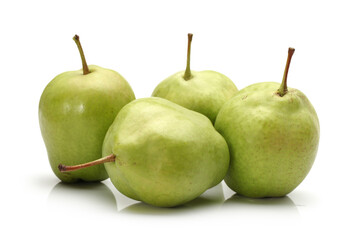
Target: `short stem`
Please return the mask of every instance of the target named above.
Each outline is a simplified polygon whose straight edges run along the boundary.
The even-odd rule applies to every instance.
[[[187,64],[184,76],[185,81],[186,80],[188,80],[192,78],[192,76],[190,68],[190,62],[191,48],[191,44],[193,35],[194,34],[190,33],[188,35],[188,40],[187,57]]]
[[[113,154],[112,154],[103,158],[90,162],[82,164],[72,166],[68,166],[60,164],[58,165],[58,169],[62,172],[72,171],[85,168],[88,167],[105,163],[110,162],[114,162],[116,158],[117,157]]]
[[[75,42],[79,50],[81,56],[83,69],[83,74],[85,75],[89,73],[90,73],[88,66],[86,62],[85,56],[80,42],[78,34],[77,36],[76,34],[73,38],[73,39]]]
[[[278,90],[278,94],[282,97],[288,92],[287,81],[288,72],[292,56],[293,56],[295,49],[293,48],[289,48],[288,51],[288,55],[286,64],[283,77],[282,82],[279,89]]]

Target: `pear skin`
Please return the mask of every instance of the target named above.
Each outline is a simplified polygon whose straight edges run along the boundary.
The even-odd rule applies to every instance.
[[[190,53],[192,37],[192,34],[188,34],[187,67],[185,71],[181,71],[169,77],[161,82],[155,89],[151,95],[155,97],[160,97],[171,101],[191,110],[201,113],[209,118],[212,122],[214,124],[217,114],[224,103],[236,94],[238,90],[234,83],[229,78],[222,74],[217,72],[208,70],[204,71],[190,71]]]
[[[320,133],[319,121],[315,109],[305,95],[297,89],[284,87],[283,80],[282,84],[271,82],[257,83],[240,90],[236,96],[224,104],[217,117],[215,128],[226,140],[229,146],[231,159],[229,169],[224,181],[232,190],[244,196],[255,198],[285,196],[296,188],[303,180],[311,169],[317,153]],[[289,66],[287,62],[285,74],[285,86]],[[284,90],[282,95],[280,89]]]
[[[171,207],[183,204],[194,199],[210,188],[221,182],[227,171],[229,163],[229,150],[224,138],[215,130],[210,120],[203,115],[180,106],[165,99],[152,97],[136,100],[126,105],[120,112],[109,129],[105,138],[103,148],[103,156],[114,154],[117,160],[105,163],[105,167],[113,184],[120,192],[129,197],[155,206],[166,207]]]
[[[45,143],[51,168],[57,177],[64,182],[75,182],[80,180],[87,181],[100,181],[109,177],[103,166],[95,166],[74,172],[60,172],[57,166],[61,163],[69,165],[74,165],[84,163],[101,157],[103,140],[109,127],[122,107],[136,98],[130,86],[124,78],[118,73],[112,70],[103,68],[93,65],[87,66],[86,62],[83,70],[65,72],[55,77],[46,87],[42,94],[39,105],[39,120],[41,132]]]

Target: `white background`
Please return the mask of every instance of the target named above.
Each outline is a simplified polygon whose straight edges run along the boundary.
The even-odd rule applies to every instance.
[[[358,196],[358,145],[359,29],[359,10],[354,1],[184,1],[60,1],[0,1],[0,38],[1,170],[0,239],[32,238],[37,239],[178,239],[202,238],[239,239],[265,238],[270,239],[324,239],[330,237],[337,239],[358,239]],[[38,104],[40,96],[47,83],[60,72],[81,69],[80,57],[72,36],[79,33],[88,63],[116,70],[128,80],[138,98],[148,97],[159,82],[168,76],[185,68],[187,39],[187,32],[194,33],[192,48],[192,70],[210,69],[226,74],[240,88],[261,81],[281,81],[289,46],[296,48],[289,74],[288,85],[304,92],[317,110],[321,126],[321,136],[318,154],[312,170],[302,184],[284,199],[252,200],[233,196],[233,192],[226,187],[225,183],[205,193],[203,197],[183,207],[172,209],[155,208],[130,200],[115,190],[109,180],[99,184],[70,186],[61,184],[51,171],[38,124]]]

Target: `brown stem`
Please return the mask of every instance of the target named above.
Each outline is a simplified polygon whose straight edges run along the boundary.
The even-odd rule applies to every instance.
[[[83,74],[85,75],[89,73],[90,73],[88,66],[86,62],[85,56],[80,42],[78,34],[77,36],[76,34],[73,38],[73,39],[75,42],[79,50],[82,61],[83,70]]]
[[[186,80],[188,80],[192,78],[192,76],[190,68],[190,60],[191,48],[191,44],[193,35],[192,33],[188,33],[188,40],[187,57],[187,64],[184,76],[185,81]]]
[[[282,97],[288,92],[287,81],[288,72],[292,56],[293,56],[295,49],[293,48],[289,48],[288,51],[288,55],[286,64],[283,77],[282,82],[279,89],[278,90],[278,94]]]
[[[88,167],[105,163],[110,162],[114,162],[116,158],[117,157],[113,154],[110,154],[112,155],[109,155],[100,159],[90,162],[82,164],[72,166],[68,166],[60,164],[58,166],[58,170],[59,168],[60,172],[74,171],[80,169]]]

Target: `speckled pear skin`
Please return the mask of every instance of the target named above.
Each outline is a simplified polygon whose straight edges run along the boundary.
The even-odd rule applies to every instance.
[[[207,70],[205,71],[190,71],[193,77],[188,80],[184,80],[184,71],[179,72],[162,81],[155,89],[151,96],[164,98],[191,110],[201,113],[209,118],[212,122],[214,124],[217,114],[224,103],[236,94],[238,90],[234,83],[229,78],[222,74],[214,71]]]
[[[289,88],[287,94],[281,97],[276,93],[281,84],[270,82],[264,82],[251,85],[239,91],[237,95],[226,103],[218,114],[215,126],[218,132],[222,134],[228,143],[231,158],[229,170],[224,180],[230,188],[241,195],[254,198],[273,197],[279,197],[284,196],[296,188],[303,180],[310,170],[315,159],[318,147],[320,130],[318,117],[312,105],[304,94],[297,89]]]
[[[102,157],[102,144],[106,133],[120,109],[129,102],[136,98],[130,86],[124,78],[115,71],[91,65],[89,74],[83,75],[83,70],[65,72],[55,77],[46,87],[41,97],[39,105],[39,120],[41,131],[47,150],[49,160],[52,170],[61,181],[69,183],[81,180],[86,181],[100,181],[109,177],[103,165],[94,166],[76,171],[70,172],[60,172],[58,166],[60,163],[66,165],[75,165],[91,161]]]
[[[210,120],[201,114],[187,109],[162,98],[151,97],[136,100],[128,104],[120,111],[106,135],[103,147],[103,157],[114,153],[116,157],[115,162],[105,163],[105,167],[113,184],[120,192],[129,197],[158,207],[171,207],[183,204],[194,199],[210,188],[221,182],[226,174],[229,164],[229,150],[224,138],[215,130]]]

